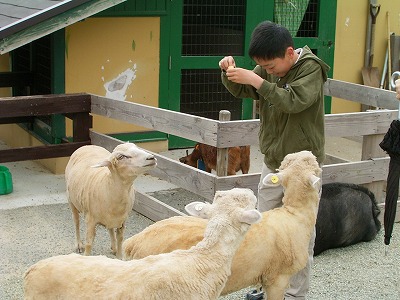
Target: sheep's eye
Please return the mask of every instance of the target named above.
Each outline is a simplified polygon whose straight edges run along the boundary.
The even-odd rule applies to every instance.
[[[120,153],[117,157],[117,160],[121,160],[126,158],[130,158],[128,156],[121,154]]]

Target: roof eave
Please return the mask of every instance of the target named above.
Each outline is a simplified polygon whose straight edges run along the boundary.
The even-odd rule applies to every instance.
[[[0,39],[0,54],[4,54],[33,41],[89,17],[109,8],[126,1],[127,0],[81,0],[78,6],[74,5],[68,8],[64,7],[62,11],[58,10],[59,14],[53,16],[49,16],[23,29],[6,36]]]

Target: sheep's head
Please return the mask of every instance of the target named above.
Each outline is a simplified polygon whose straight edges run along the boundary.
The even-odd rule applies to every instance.
[[[186,211],[191,215],[206,219],[210,219],[217,215],[219,216],[226,215],[232,222],[236,221],[241,223],[252,224],[261,220],[261,215],[255,208],[257,201],[257,199],[253,192],[249,189],[237,188],[226,191],[217,191],[212,204],[201,202],[193,202],[185,206]]]
[[[282,185],[285,190],[285,197],[283,201],[287,200],[287,190],[289,189],[298,196],[302,196],[303,193],[310,191],[310,187],[317,195],[321,187],[320,175],[322,170],[320,168],[315,156],[309,151],[303,151],[287,155],[282,162],[278,172],[269,174],[263,179],[263,183],[266,187],[271,186]]]
[[[156,167],[157,161],[154,155],[138,147],[133,143],[124,143],[117,146],[106,160],[105,160],[91,167],[108,167],[112,171],[116,171],[122,177],[128,177],[137,176],[146,172]]]

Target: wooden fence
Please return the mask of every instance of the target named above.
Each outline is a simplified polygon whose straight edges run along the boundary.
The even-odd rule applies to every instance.
[[[384,200],[383,195],[388,171],[389,157],[380,149],[379,144],[390,125],[391,121],[397,118],[399,105],[394,92],[330,79],[325,84],[324,94],[357,102],[370,106],[384,108],[366,112],[325,115],[325,130],[327,136],[344,137],[363,136],[363,148],[361,161],[355,162],[341,162],[323,166],[323,183],[344,182],[367,185],[375,194],[382,209]],[[139,125],[154,130],[160,131],[214,146],[221,149],[234,146],[249,145],[258,145],[259,120],[227,121],[214,120],[153,107],[128,102],[116,101],[98,96],[92,95],[92,113]],[[150,174],[211,200],[217,190],[224,190],[236,187],[242,187],[251,188],[256,194],[260,173],[229,176],[217,176],[186,165],[161,155],[154,153],[158,160],[158,167]],[[175,209],[151,197],[138,193],[134,209],[155,221],[180,213]],[[122,141],[91,131],[91,143],[99,145],[111,150]]]
[[[393,120],[398,118],[398,111],[399,105],[394,92],[336,80],[328,79],[325,85],[324,91],[325,95],[336,97],[361,103],[368,106],[383,108],[366,112],[354,113],[334,114],[325,116],[325,128],[326,136],[342,137],[363,136],[363,147],[361,160],[356,162],[341,162],[323,165],[323,183],[344,182],[367,185],[375,194],[383,209],[383,195],[388,171],[389,157],[380,149],[379,144]],[[118,101],[94,95],[84,94],[86,98],[90,98],[90,113],[99,115],[134,124],[150,129],[170,134],[214,146],[223,152],[227,147],[246,145],[258,145],[259,120],[227,121],[214,120],[159,108],[147,106],[130,102]],[[154,153],[158,161],[158,167],[150,172],[150,174],[211,200],[217,190],[224,190],[236,187],[242,187],[251,188],[256,194],[260,173],[229,176],[217,176],[189,166],[159,154]],[[134,209],[144,215],[155,221],[183,213],[148,195],[137,192]],[[102,146],[111,151],[115,146],[123,141],[96,132],[90,131],[90,143]],[[48,96],[28,96],[13,100],[38,102],[47,101],[49,107]],[[47,111],[48,114],[67,112],[66,116],[71,118],[71,113],[76,114],[82,110],[87,114],[87,109],[82,107],[75,110],[58,111]],[[8,112],[2,114],[7,110],[0,109],[0,122],[2,117],[9,124],[13,119],[7,119]],[[85,134],[79,133],[78,126],[74,126],[74,134],[84,137],[82,143],[86,143]],[[91,121],[85,118],[83,124],[87,132]],[[29,116],[26,111],[19,113],[21,117]],[[52,97],[66,100],[67,95]],[[51,157],[65,156],[64,152],[56,154]],[[220,165],[225,162],[220,160],[218,169],[227,169]],[[34,159],[42,158],[38,152]],[[396,220],[399,220],[399,208]],[[68,103],[64,106],[68,108]]]
[[[73,123],[73,134],[72,141],[64,140],[58,144],[49,144],[42,146],[22,147],[0,150],[0,163],[25,160],[30,160],[68,156],[81,146],[90,144],[89,130],[92,126],[92,116],[90,115],[91,103],[91,96],[87,94],[70,94],[68,95],[23,96],[17,97],[0,98],[0,124],[25,123],[31,126],[36,121],[35,117],[55,115],[56,114],[62,114],[67,118],[71,119]]]

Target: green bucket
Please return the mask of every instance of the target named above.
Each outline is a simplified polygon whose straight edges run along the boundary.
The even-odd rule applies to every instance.
[[[12,177],[10,172],[8,168],[4,166],[0,166],[0,195],[8,194],[12,192],[13,190]]]

